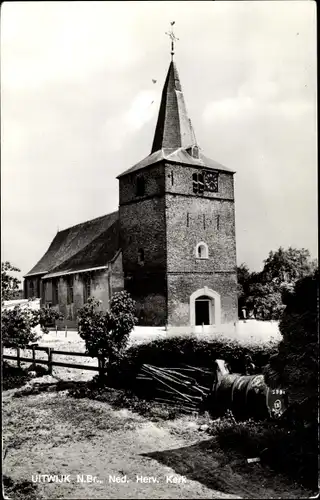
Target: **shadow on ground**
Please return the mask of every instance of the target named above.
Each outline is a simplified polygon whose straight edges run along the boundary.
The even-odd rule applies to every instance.
[[[301,498],[306,496],[305,490],[280,477],[275,472],[259,463],[247,464],[246,457],[221,450],[215,438],[205,440],[190,446],[167,450],[148,453],[142,455],[153,459],[171,468],[178,474],[190,480],[198,481],[210,489],[217,490],[230,495],[238,495],[242,498]]]

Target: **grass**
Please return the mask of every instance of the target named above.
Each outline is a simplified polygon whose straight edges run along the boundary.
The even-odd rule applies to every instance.
[[[188,489],[172,490],[173,486],[162,484],[155,486],[129,484],[129,490],[119,484],[107,490],[95,485],[85,490],[83,485],[38,484],[37,498],[118,498],[222,498],[224,493],[230,499],[233,495],[245,498],[299,498],[309,496],[309,491],[300,487],[279,474],[260,464],[246,464],[246,455],[221,447],[217,439],[199,428],[205,424],[209,427],[211,421],[208,415],[188,415],[157,404],[141,401],[124,391],[107,388],[93,392],[95,399],[90,399],[86,383],[52,380],[49,386],[48,377],[31,380],[25,387],[4,392],[4,449],[8,451],[4,463],[6,475],[15,483],[30,481],[31,474],[42,473],[62,474],[67,473],[106,473],[106,464],[108,473],[118,474],[121,469],[132,478],[136,472],[144,475],[164,477],[167,472],[188,477]]]

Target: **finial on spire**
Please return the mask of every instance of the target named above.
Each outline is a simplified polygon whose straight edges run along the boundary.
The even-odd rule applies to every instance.
[[[170,22],[171,27],[169,32],[166,32],[166,34],[170,37],[171,41],[171,58],[173,61],[174,51],[174,45],[175,41],[179,40],[180,39],[176,37],[173,31],[173,27],[175,23],[175,21],[171,21],[173,22]]]

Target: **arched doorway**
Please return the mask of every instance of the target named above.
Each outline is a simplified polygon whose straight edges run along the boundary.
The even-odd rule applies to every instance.
[[[221,319],[221,306],[220,295],[213,290],[205,286],[205,287],[194,292],[190,297],[190,325],[193,326],[209,325],[214,326],[220,325]]]
[[[212,299],[209,297],[204,295],[199,297],[195,301],[195,325],[211,325],[214,315],[212,309],[214,308],[214,304],[212,304]]]

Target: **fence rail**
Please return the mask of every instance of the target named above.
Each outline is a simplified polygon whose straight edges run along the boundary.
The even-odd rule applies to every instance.
[[[104,370],[102,368],[102,363],[98,358],[98,366],[91,366],[78,364],[68,363],[53,360],[53,355],[75,356],[86,357],[91,357],[89,354],[69,351],[62,351],[47,347],[30,346],[22,350],[32,350],[32,357],[21,357],[21,348],[9,348],[17,351],[16,356],[7,354],[3,354],[3,359],[16,360],[19,368],[21,367],[21,362],[29,362],[33,365],[39,364],[48,365],[48,373],[52,375],[52,369],[54,366],[85,370],[96,371],[102,374]],[[38,359],[36,357],[36,351],[46,352],[48,356],[48,360]]]

